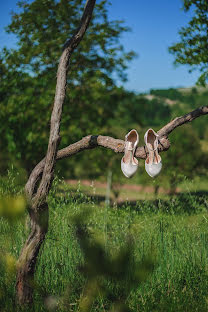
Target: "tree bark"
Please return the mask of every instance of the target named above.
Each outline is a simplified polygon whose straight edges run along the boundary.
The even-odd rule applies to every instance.
[[[19,304],[30,304],[33,302],[34,278],[35,267],[39,251],[44,240],[48,229],[48,218],[49,214],[48,207],[46,200],[53,181],[53,174],[57,156],[57,152],[60,141],[60,125],[63,105],[65,100],[68,68],[69,60],[74,50],[79,44],[83,37],[89,24],[93,11],[96,0],[87,0],[86,3],[79,27],[76,31],[72,38],[65,43],[63,52],[61,56],[58,68],[57,75],[56,91],[51,118],[51,123],[48,147],[41,174],[38,177],[39,187],[37,183],[34,186],[29,192],[26,192],[27,197],[30,208],[29,212],[31,223],[31,231],[21,252],[18,262],[17,274],[16,291],[17,300]]]
[[[19,303],[28,304],[32,303],[33,298],[34,280],[34,275],[37,258],[40,248],[45,238],[45,236],[48,230],[48,206],[46,202],[38,209],[37,213],[31,210],[30,214],[31,226],[31,232],[28,237],[22,250],[18,262],[18,266],[16,286],[17,294],[17,299]]]

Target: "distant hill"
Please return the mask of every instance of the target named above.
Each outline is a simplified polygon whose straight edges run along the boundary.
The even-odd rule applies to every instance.
[[[200,86],[196,86],[183,88],[177,88],[178,91],[182,93],[186,93],[185,94],[193,92],[193,90],[195,90],[199,93],[203,93],[207,91],[208,91],[208,84],[204,87]]]
[[[190,97],[193,96],[194,100],[194,102],[196,102],[196,98],[200,97],[204,95],[207,95],[207,101],[208,99],[208,84],[204,87],[200,86],[196,86],[184,88],[180,87],[181,88],[158,89],[151,89],[149,93],[150,94],[141,94],[141,97],[143,97],[151,101],[155,99],[164,103],[170,106],[174,105],[178,102],[182,103],[185,102],[190,101]]]

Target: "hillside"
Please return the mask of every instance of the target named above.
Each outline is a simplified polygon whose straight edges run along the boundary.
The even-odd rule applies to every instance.
[[[165,104],[169,105],[173,105],[177,103],[178,102],[186,102],[190,100],[190,97],[194,97],[195,101],[198,98],[205,97],[205,99],[208,99],[208,83],[205,87],[201,86],[196,86],[184,88],[182,87],[177,88],[161,89],[151,89],[149,93],[147,94],[143,94],[140,96],[144,97],[148,100],[154,100],[152,99],[162,100]]]

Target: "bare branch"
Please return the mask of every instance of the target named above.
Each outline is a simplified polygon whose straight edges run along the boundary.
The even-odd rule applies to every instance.
[[[203,106],[183,116],[175,118],[174,120],[168,123],[168,124],[158,131],[158,134],[161,136],[159,137],[167,136],[176,128],[184,124],[192,121],[200,116],[208,114],[208,106]]]
[[[35,206],[38,207],[46,198],[50,189],[51,184],[53,179],[53,175],[57,152],[60,140],[60,124],[63,104],[65,99],[66,91],[67,77],[69,60],[73,51],[78,45],[82,39],[85,33],[90,21],[95,3],[95,0],[87,0],[82,18],[81,19],[80,25],[73,37],[65,43],[64,49],[62,54],[60,60],[57,73],[57,79],[56,90],[53,109],[51,117],[51,123],[50,134],[46,159],[44,163],[44,168],[42,178],[36,195],[34,199]]]
[[[95,148],[99,146],[111,149],[112,150],[117,153],[124,153],[124,141],[107,136],[95,135],[88,135],[79,141],[64,148],[58,151],[57,156],[57,160],[69,157],[78,153],[84,150]],[[208,114],[208,106],[197,108],[197,109],[183,116],[178,117],[159,130],[158,133],[160,137],[159,152],[167,151],[170,147],[170,143],[167,137],[174,129],[186,123],[190,122],[199,117],[203,115]],[[44,168],[45,162],[45,157],[34,169],[31,174],[26,185],[26,192],[29,196],[33,195],[36,185],[39,180]],[[148,153],[145,147],[144,146],[138,147],[135,154],[137,158],[144,159],[146,158]]]

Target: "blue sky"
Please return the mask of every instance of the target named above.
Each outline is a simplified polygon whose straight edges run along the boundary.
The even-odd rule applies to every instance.
[[[126,25],[131,27],[132,31],[122,36],[121,41],[126,48],[134,51],[139,55],[138,58],[131,62],[128,71],[128,82],[124,84],[127,89],[139,92],[145,92],[152,88],[161,88],[178,87],[182,86],[186,87],[194,85],[198,76],[197,72],[189,73],[187,67],[183,65],[176,67],[173,65],[174,57],[168,53],[168,47],[179,40],[178,31],[181,27],[187,24],[191,16],[191,12],[185,13],[182,9],[182,0],[112,0],[112,4],[109,9],[110,19],[124,19]],[[17,0],[1,0],[0,5],[0,48],[5,45],[9,47],[14,47],[16,42],[14,36],[6,34],[4,27],[10,23],[10,14],[11,10],[16,11],[16,6]]]

